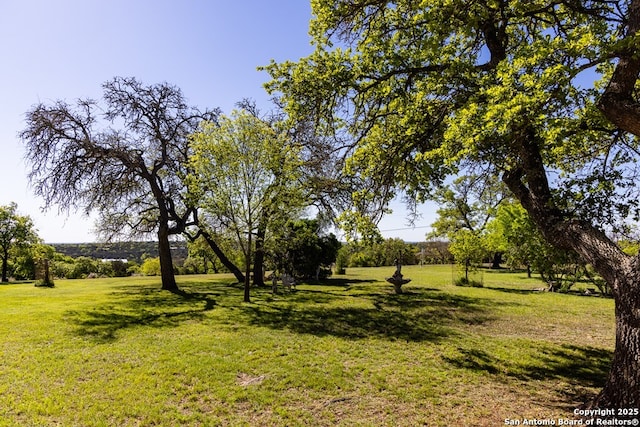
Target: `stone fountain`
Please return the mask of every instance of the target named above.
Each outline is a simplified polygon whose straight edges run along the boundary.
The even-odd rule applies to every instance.
[[[409,283],[412,279],[404,279],[401,273],[401,268],[402,266],[398,259],[394,261],[396,266],[396,270],[392,276],[392,277],[386,279],[386,281],[394,285],[395,293],[397,294],[401,294],[403,293],[401,288],[403,284]]]

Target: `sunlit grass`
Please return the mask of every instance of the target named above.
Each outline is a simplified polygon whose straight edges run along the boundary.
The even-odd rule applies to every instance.
[[[229,276],[179,276],[183,296],[160,291],[157,278],[101,279],[56,282],[56,288],[36,288],[28,284],[0,286],[0,426],[281,425],[502,425],[505,418],[570,416],[574,407],[595,393],[604,380],[613,347],[613,302],[603,298],[533,292],[542,283],[518,273],[482,272],[483,289],[453,286],[454,269],[449,266],[403,267],[404,276],[412,279],[400,296],[384,280],[394,269],[348,269],[346,276],[338,276],[323,284],[301,284],[296,291],[272,295],[268,289],[252,289],[252,303],[242,303],[242,291]]]

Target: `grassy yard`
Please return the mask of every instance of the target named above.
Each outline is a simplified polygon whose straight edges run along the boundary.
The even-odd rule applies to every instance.
[[[303,284],[295,291],[274,296],[267,290],[253,290],[252,303],[242,303],[242,290],[227,276],[184,276],[177,278],[185,296],[161,292],[158,278],[105,279],[57,281],[53,290],[20,283],[0,286],[0,426],[127,426],[304,425],[483,426],[504,425],[507,418],[573,418],[572,410],[594,394],[603,383],[612,355],[614,332],[612,299],[531,291],[543,284],[522,274],[483,271],[484,288],[453,287],[451,266],[403,267],[404,276],[412,279],[403,295],[395,295],[385,279],[395,268],[351,269],[322,285]]]

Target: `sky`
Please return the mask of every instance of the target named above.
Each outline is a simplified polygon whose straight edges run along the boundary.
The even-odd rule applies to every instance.
[[[79,243],[96,241],[92,218],[74,213],[60,213],[55,206],[43,212],[43,201],[34,195],[27,180],[28,166],[24,161],[24,151],[18,134],[25,126],[25,114],[33,104],[84,98],[101,99],[101,85],[116,76],[135,77],[146,85],[167,82],[180,88],[190,104],[202,108],[219,108],[228,115],[240,99],[251,98],[265,112],[271,108],[269,96],[262,87],[270,76],[256,68],[272,61],[296,60],[312,52],[308,28],[311,12],[309,0],[184,0],[179,2],[167,0],[0,0],[0,133],[0,205],[17,202],[19,213],[32,217],[40,237],[47,243]],[[383,218],[379,226],[384,237],[397,237],[409,241],[423,241],[429,225],[435,220],[434,206],[421,206],[422,218],[412,227],[407,225],[407,215],[401,202],[392,202],[393,214]]]

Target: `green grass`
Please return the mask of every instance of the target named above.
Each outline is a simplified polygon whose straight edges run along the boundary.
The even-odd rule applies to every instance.
[[[253,289],[252,303],[242,303],[242,290],[227,276],[184,276],[177,278],[185,296],[160,291],[158,278],[58,280],[53,290],[20,283],[0,287],[0,426],[77,426],[346,425],[430,425],[504,425],[504,419],[571,417],[573,409],[597,392],[605,378],[612,355],[614,332],[612,299],[533,292],[541,283],[522,274],[483,271],[483,288],[452,286],[454,271],[450,266],[422,267],[403,267],[403,275],[413,280],[402,288],[407,292],[398,296],[384,279],[393,273],[393,267],[376,269],[352,269],[322,285],[302,284],[297,291],[273,295],[267,290]]]

